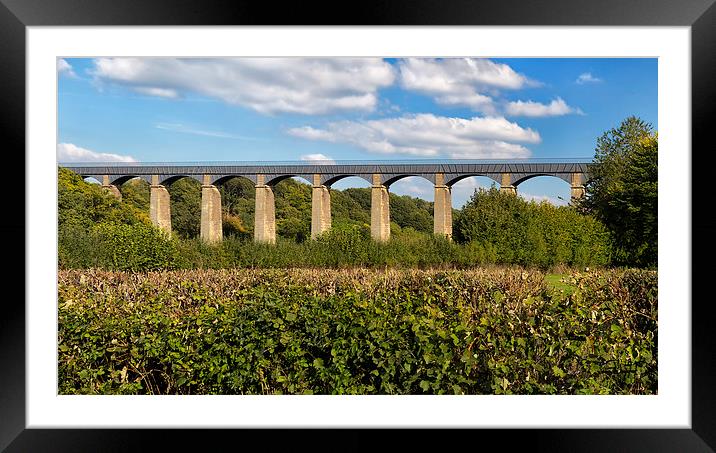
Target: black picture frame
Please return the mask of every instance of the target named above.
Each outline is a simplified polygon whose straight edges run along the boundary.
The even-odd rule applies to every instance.
[[[6,176],[7,189],[15,192],[6,198],[6,214],[0,228],[5,238],[24,238],[24,242],[5,240],[24,249],[5,253],[14,260],[14,266],[6,267],[6,287],[19,287],[19,297],[6,297],[0,317],[0,446],[8,451],[137,451],[201,445],[202,450],[249,447],[249,440],[259,440],[272,450],[303,445],[313,449],[340,450],[364,450],[385,446],[386,439],[378,440],[370,430],[332,430],[328,432],[289,430],[281,434],[227,430],[193,430],[45,429],[26,429],[25,378],[25,326],[24,287],[15,282],[25,281],[24,246],[33,239],[26,234],[24,182],[31,179],[25,172],[25,33],[28,26],[203,25],[428,25],[666,26],[691,26],[692,69],[692,245],[692,291],[691,305],[692,321],[692,429],[627,429],[465,430],[454,432],[420,430],[390,431],[387,440],[404,450],[437,442],[443,450],[458,445],[487,448],[491,445],[572,451],[714,451],[716,447],[716,342],[712,333],[711,300],[706,283],[716,270],[713,235],[716,229],[708,184],[710,167],[705,159],[712,153],[713,144],[707,145],[716,97],[716,7],[713,0],[670,1],[666,0],[568,0],[476,2],[468,0],[452,1],[363,1],[356,4],[299,2],[278,6],[265,2],[236,1],[229,4],[214,1],[170,0],[93,0],[0,0],[0,99],[2,135],[7,157],[16,158]]]

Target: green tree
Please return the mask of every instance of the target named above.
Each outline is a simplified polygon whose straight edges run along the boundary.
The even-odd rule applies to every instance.
[[[193,178],[183,178],[171,184],[168,188],[170,194],[171,206],[171,214],[172,228],[180,237],[187,238],[191,238],[198,237],[200,232],[201,210],[201,184]]]
[[[233,237],[245,239],[250,239],[253,235],[255,201],[255,187],[253,182],[246,178],[240,177],[233,177],[218,186],[221,196],[222,204],[223,232],[225,237]]]
[[[614,253],[613,259],[616,264],[641,266],[645,267],[657,265],[657,255],[658,137],[651,125],[636,117],[628,117],[617,127],[606,132],[598,139],[590,179],[586,185],[586,195],[579,203],[579,207],[584,211],[592,214],[606,225],[612,236]]]
[[[244,239],[249,239],[252,235],[251,231],[247,227],[239,216],[233,215],[225,211],[222,214],[222,230],[225,238],[230,238],[232,237]]]
[[[276,231],[278,236],[285,238],[291,239],[297,242],[302,242],[310,237],[311,218],[312,206],[312,190],[310,185],[292,178],[287,178],[274,186],[274,196],[276,212]]]
[[[331,189],[331,211],[333,219],[333,225],[341,224],[361,226],[366,225],[370,226],[370,198],[369,189],[358,189],[357,188],[342,190],[344,191]],[[367,202],[367,208],[361,203]]]
[[[401,196],[391,193],[390,196],[390,211],[391,221],[393,221],[402,228],[411,228],[422,233],[432,234],[433,230],[433,203],[417,198],[403,195]]]
[[[83,181],[82,177],[71,171],[60,167],[58,171],[58,228],[62,231],[65,226],[71,224],[80,226],[85,229],[97,223],[104,222],[111,222],[128,224],[143,223],[150,225],[149,212],[138,209],[133,203],[123,203],[96,184],[90,184]]]
[[[255,187],[253,182],[246,178],[241,177],[229,178],[225,183],[219,185],[219,190],[221,194],[222,204],[222,208],[224,212],[225,222],[233,217],[238,217],[246,231],[251,234],[253,233],[255,201]],[[233,219],[228,221],[235,223],[237,219]]]
[[[133,178],[118,187],[122,196],[122,201],[131,205],[140,211],[148,213],[150,209],[150,185],[145,181],[139,178]]]
[[[476,242],[480,244],[490,244],[497,249],[499,261],[509,263],[520,261],[520,255],[524,249],[522,243],[526,236],[527,221],[529,216],[528,203],[520,197],[501,192],[493,186],[488,190],[481,189],[475,192],[456,217],[454,221],[454,235],[456,240],[460,242]]]
[[[494,261],[507,264],[533,265],[545,268],[556,264],[585,265],[601,265],[609,263],[609,235],[605,225],[591,216],[582,214],[572,207],[564,206],[554,206],[546,202],[538,203],[530,202],[492,187],[488,190],[477,190],[455,218],[453,231],[456,241],[464,243],[469,262]]]
[[[171,267],[173,263],[174,245],[164,233],[152,226],[143,198],[142,188],[147,188],[129,181],[122,186],[123,200],[119,200],[98,185],[85,183],[80,176],[64,168],[59,168],[58,175],[58,259],[60,267],[102,267],[116,269],[144,270]]]

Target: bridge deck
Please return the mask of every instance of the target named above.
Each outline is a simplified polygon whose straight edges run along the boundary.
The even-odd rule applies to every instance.
[[[565,173],[586,172],[590,164],[590,159],[554,159],[546,160],[536,159],[502,160],[491,160],[416,161],[353,161],[263,162],[182,162],[168,163],[134,162],[90,163],[65,163],[59,165],[81,174],[135,175],[170,174],[267,174],[310,174],[400,173]]]
[[[246,177],[259,185],[273,185],[287,177],[297,176],[319,184],[328,186],[345,177],[357,176],[373,184],[377,183],[387,186],[398,180],[408,176],[420,176],[437,185],[451,186],[458,181],[469,176],[486,176],[501,184],[516,185],[530,178],[541,175],[554,176],[572,184],[574,175],[579,175],[579,179],[587,178],[590,162],[586,159],[537,159],[495,160],[456,160],[428,161],[424,160],[368,162],[364,161],[259,162],[234,162],[154,163],[142,162],[120,163],[71,163],[63,166],[87,178],[106,179],[110,185],[118,184],[137,176],[151,183],[154,174],[158,179],[151,184],[169,184],[183,177],[189,177],[206,184],[218,184],[234,176]]]

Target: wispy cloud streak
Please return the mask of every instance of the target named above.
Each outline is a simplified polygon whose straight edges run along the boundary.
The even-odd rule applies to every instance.
[[[229,139],[244,140],[257,141],[262,139],[255,137],[246,136],[217,131],[206,130],[193,128],[182,124],[172,123],[155,123],[155,128],[168,131],[190,134],[204,136]]]

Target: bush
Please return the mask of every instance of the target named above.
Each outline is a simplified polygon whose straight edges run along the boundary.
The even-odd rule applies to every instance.
[[[222,231],[225,238],[230,238],[234,237],[242,239],[252,238],[253,234],[244,224],[240,216],[224,213],[222,217]]]
[[[75,228],[81,225],[88,228],[97,223],[106,222],[133,224],[139,223],[150,224],[148,212],[139,210],[132,204],[122,202],[104,190],[101,186],[84,182],[80,176],[61,167],[58,171],[58,226],[60,230],[67,224],[72,224],[71,228]]]
[[[493,189],[477,191],[456,216],[454,234],[457,241],[465,244],[478,243],[469,252],[476,254],[477,261],[486,260],[490,262],[547,268],[562,264],[577,266],[607,265],[610,259],[610,236],[605,226],[595,218],[581,214],[571,207],[557,207],[545,202],[539,204]]]
[[[88,227],[79,219],[72,219],[64,222],[58,230],[58,266],[63,269],[104,267],[109,268],[108,263],[103,260],[101,247],[97,240],[97,236],[89,234]]]
[[[152,226],[147,214],[139,210],[135,205],[135,201],[123,202],[108,193],[98,185],[85,183],[79,175],[60,167],[58,174],[58,263],[61,268],[82,268],[97,267],[120,270],[144,270],[172,268],[176,253],[175,244],[159,230]]]
[[[326,265],[335,266],[357,265],[368,264],[373,246],[369,229],[355,225],[345,225],[330,230],[319,236],[315,246],[309,251],[316,254],[319,262]]]
[[[132,225],[108,223],[100,223],[95,226],[91,234],[94,243],[98,248],[97,252],[105,268],[120,270],[141,271],[173,268],[176,254],[175,245],[165,233],[154,227],[141,224]]]
[[[570,284],[576,289],[569,294],[546,288],[543,274],[516,269],[464,271],[366,270],[201,270],[138,274],[98,271],[61,271],[59,275],[59,394],[278,394],[282,393],[363,394],[654,394],[657,390],[657,275],[651,271],[611,271],[572,275]]]

